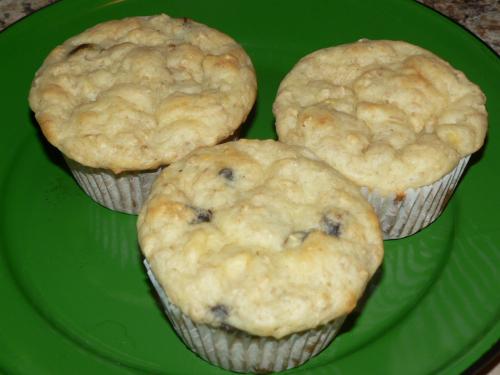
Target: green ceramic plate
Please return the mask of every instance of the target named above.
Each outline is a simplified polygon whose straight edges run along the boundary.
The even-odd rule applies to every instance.
[[[462,182],[443,215],[435,224],[410,238],[386,242],[386,258],[360,314],[354,313],[338,338],[323,353],[292,373],[337,374],[399,374],[458,373],[479,358],[500,337],[500,222],[497,215],[500,210],[498,164],[500,160],[500,100],[500,66],[498,57],[470,34],[434,12],[411,1],[252,1],[145,1],[62,1],[25,19],[0,34],[0,79],[2,91],[0,142],[0,372],[16,374],[101,374],[170,373],[174,374],[223,373],[187,350],[172,330],[156,302],[142,266],[135,235],[135,217],[109,211],[92,202],[75,184],[57,151],[43,140],[26,100],[33,74],[51,48],[69,37],[98,22],[114,18],[163,12],[176,16],[186,16],[222,30],[241,42],[254,61],[259,81],[259,97],[246,134],[250,139],[275,137],[271,105],[280,80],[301,56],[322,47],[368,38],[404,39],[432,50],[463,71],[484,90],[488,98],[490,118],[489,140],[483,151],[476,154]]]

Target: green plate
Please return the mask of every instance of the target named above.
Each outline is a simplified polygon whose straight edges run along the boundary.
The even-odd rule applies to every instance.
[[[44,141],[29,109],[26,99],[33,75],[47,53],[66,38],[104,20],[163,12],[179,17],[187,16],[230,34],[244,46],[254,61],[259,81],[259,98],[246,132],[249,138],[275,137],[271,105],[280,81],[300,57],[316,49],[364,38],[404,39],[430,49],[463,71],[484,90],[489,100],[490,128],[487,146],[475,155],[459,187],[443,215],[433,225],[410,238],[386,242],[386,259],[361,307],[351,317],[340,335],[324,352],[292,373],[337,374],[401,374],[460,373],[488,350],[500,336],[500,221],[497,215],[500,209],[498,165],[500,156],[500,107],[500,64],[497,56],[470,34],[438,14],[412,1],[262,1],[196,0],[146,1],[64,0],[25,19],[0,34],[0,80],[3,94],[0,138],[0,372],[12,374],[124,374],[131,373],[214,374],[224,372],[200,360],[183,345],[166,320],[146,278],[136,240],[134,216],[112,212],[97,205],[80,190],[66,169],[59,153]]]

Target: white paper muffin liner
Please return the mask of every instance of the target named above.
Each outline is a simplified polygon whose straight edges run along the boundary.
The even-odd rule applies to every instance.
[[[89,167],[83,165],[69,158],[65,157],[66,162],[76,180],[83,190],[95,201],[103,206],[115,211],[125,212],[131,214],[138,214],[150,191],[152,184],[162,168],[146,171],[127,172],[116,174],[109,170]]]
[[[231,371],[259,373],[265,373],[281,371],[299,366],[323,350],[332,340],[344,321],[345,316],[338,318],[323,326],[314,329],[292,334],[280,339],[269,337],[261,337],[248,334],[240,330],[230,327],[214,327],[194,322],[176,306],[172,304],[156,279],[147,261],[143,260],[148,275],[164,307],[166,314],[177,333],[188,347],[205,360],[215,365]]]
[[[411,188],[399,194],[394,193],[387,196],[380,195],[366,187],[362,187],[361,191],[364,196],[373,206],[379,218],[384,237],[384,239],[397,239],[412,235],[432,223],[441,214],[454,191],[471,155],[468,155],[460,160],[457,166],[449,173],[434,183],[417,188]]]

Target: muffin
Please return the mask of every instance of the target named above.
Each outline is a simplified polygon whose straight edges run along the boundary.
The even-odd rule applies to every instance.
[[[61,151],[76,179],[85,191],[97,202],[111,209],[131,213],[137,213],[149,191],[152,181],[163,167],[182,157],[197,147],[217,144],[232,138],[246,118],[255,100],[256,92],[256,77],[251,61],[240,45],[223,33],[186,18],[175,19],[163,14],[158,16],[135,17],[101,23],[66,41],[51,52],[37,72],[30,91],[29,102],[43,133],[49,142]]]
[[[298,366],[321,351],[338,331],[346,315],[352,311],[382,259],[383,243],[376,215],[357,187],[304,148],[286,145],[275,141],[242,140],[196,150],[163,170],[155,183],[138,219],[139,243],[146,260],[149,275],[163,303],[167,315],[176,331],[188,347],[209,362],[229,370],[244,372],[262,372],[279,371]]]
[[[435,220],[452,194],[470,156],[482,146],[487,128],[487,114],[485,108],[485,97],[479,87],[469,81],[464,74],[430,52],[402,41],[379,41],[361,40],[355,43],[318,50],[301,59],[282,81],[273,108],[279,140],[288,144],[305,146],[360,187],[364,195],[373,205],[380,219],[385,238],[399,238],[413,234]]]

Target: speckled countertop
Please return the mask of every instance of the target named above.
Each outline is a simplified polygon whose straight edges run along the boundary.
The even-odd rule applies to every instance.
[[[28,0],[24,1],[14,0],[0,0],[0,30],[5,28],[14,22],[23,17],[30,14],[39,9],[43,7],[53,3],[58,0]]]
[[[496,53],[500,55],[500,0],[415,0],[434,9],[464,26],[491,47]],[[0,0],[0,31],[19,19],[43,7],[59,0]],[[467,373],[470,374],[477,374],[500,375],[499,353],[490,352],[486,361],[483,360],[473,366]]]

